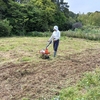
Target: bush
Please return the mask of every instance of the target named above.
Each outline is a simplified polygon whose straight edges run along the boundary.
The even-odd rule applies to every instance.
[[[11,36],[11,34],[12,26],[9,25],[9,21],[6,19],[2,21],[0,21],[0,37]]]
[[[85,26],[81,29],[75,29],[74,31],[70,30],[66,31],[66,34],[68,37],[81,38],[92,40],[100,40],[100,29],[99,28],[94,26],[95,27],[91,26]]]
[[[30,32],[26,34],[26,36],[39,37],[47,37],[51,35],[50,32],[41,32],[33,31],[35,32]]]

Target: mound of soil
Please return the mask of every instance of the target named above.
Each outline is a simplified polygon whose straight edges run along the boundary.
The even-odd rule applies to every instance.
[[[23,63],[15,64],[13,62],[4,64],[1,66],[0,67],[0,96],[1,100],[22,100],[23,97],[30,98],[30,100],[36,100],[42,98],[50,98],[56,95],[59,95],[59,91],[64,88],[70,85],[74,85],[82,76],[84,72],[93,71],[95,68],[100,66],[100,49],[89,49],[91,50],[86,50],[81,53],[76,54],[63,57],[59,56],[54,60],[46,61],[44,60],[36,64],[37,63],[31,63],[27,62]]]

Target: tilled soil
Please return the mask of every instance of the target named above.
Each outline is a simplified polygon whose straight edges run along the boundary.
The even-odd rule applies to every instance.
[[[56,95],[59,95],[59,91],[64,88],[70,85],[74,85],[82,76],[84,72],[93,71],[95,68],[100,66],[100,49],[90,49],[83,51],[83,52],[72,55],[65,56],[63,57],[58,55],[58,57],[53,60],[44,60],[37,63],[37,64],[33,62],[31,63],[27,62],[15,64],[13,62],[4,64],[1,66],[0,67],[0,99],[3,100],[22,100],[23,97],[30,98],[30,100],[36,100],[41,98],[45,98],[48,100],[47,98],[50,98]]]

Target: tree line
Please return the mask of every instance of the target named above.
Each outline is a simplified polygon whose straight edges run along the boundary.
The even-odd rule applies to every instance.
[[[17,35],[19,36],[28,35],[29,32],[37,31],[40,32],[52,31],[52,29],[54,25],[58,25],[60,29],[61,30],[65,31],[71,29],[72,29],[72,27],[73,23],[80,22],[78,21],[83,22],[81,23],[85,25],[87,24],[100,25],[100,12],[91,13],[85,14],[75,14],[74,12],[70,11],[69,10],[69,6],[67,2],[64,2],[64,0],[1,0],[0,3],[0,36],[8,36]],[[87,21],[86,22],[86,18],[87,16]],[[90,22],[88,19],[91,19]],[[94,20],[94,22],[91,21]],[[96,18],[95,20],[95,16]],[[99,19],[99,23],[98,21]]]

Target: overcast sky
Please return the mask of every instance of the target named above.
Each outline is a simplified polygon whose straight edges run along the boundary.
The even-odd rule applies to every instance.
[[[89,12],[91,12],[100,11],[100,0],[65,0],[63,1],[68,2],[69,7],[70,5],[69,10],[75,13],[80,13],[78,12],[83,13],[84,11],[85,14]]]

